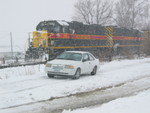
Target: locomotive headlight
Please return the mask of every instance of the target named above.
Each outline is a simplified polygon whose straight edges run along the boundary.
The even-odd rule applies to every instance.
[[[47,67],[52,67],[52,64],[47,63],[46,66]]]
[[[68,69],[74,69],[76,67],[72,65],[65,65],[65,68]]]

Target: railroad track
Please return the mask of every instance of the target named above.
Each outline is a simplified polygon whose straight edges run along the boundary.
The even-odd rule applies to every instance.
[[[0,69],[8,68],[13,67],[25,66],[32,65],[45,64],[47,62],[43,61],[39,61],[41,62],[30,62],[18,63],[14,63],[6,65],[0,65]]]

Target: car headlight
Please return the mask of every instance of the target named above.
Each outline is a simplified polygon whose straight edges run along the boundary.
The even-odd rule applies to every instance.
[[[65,68],[68,69],[73,69],[76,68],[72,65],[65,65]]]
[[[46,66],[47,67],[52,67],[52,64],[47,63]]]

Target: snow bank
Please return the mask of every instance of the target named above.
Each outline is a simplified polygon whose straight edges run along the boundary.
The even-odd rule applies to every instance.
[[[8,68],[0,69],[0,82],[1,80],[10,79],[17,79],[22,77],[29,76],[38,75],[39,73],[43,73],[44,71],[44,65],[43,64],[39,65],[25,66],[16,67]]]

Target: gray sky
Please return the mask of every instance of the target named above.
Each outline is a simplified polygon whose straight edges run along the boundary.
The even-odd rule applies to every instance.
[[[73,14],[74,7],[73,6],[76,0],[0,0],[0,14],[1,14],[0,18],[0,22],[1,28],[0,26],[0,31],[29,31],[33,30],[39,21],[46,20],[54,19],[65,20],[71,20],[71,18]],[[14,29],[18,29],[19,30],[14,30]]]
[[[35,30],[36,26],[40,21],[47,20],[52,20],[50,19],[57,20],[64,20],[71,21],[74,11],[74,3],[78,0],[0,0],[0,45],[9,45],[8,41],[9,37],[9,32],[12,32],[13,36],[13,42],[16,46],[17,45],[21,46],[22,49],[26,41],[28,37],[28,32],[36,31]]]

